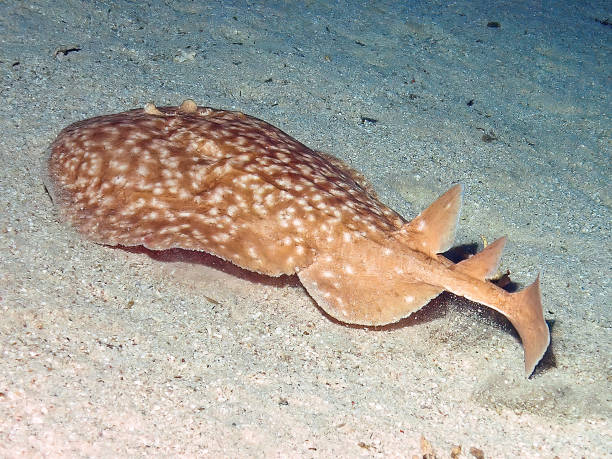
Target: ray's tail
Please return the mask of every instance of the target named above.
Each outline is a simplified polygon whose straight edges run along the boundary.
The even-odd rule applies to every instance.
[[[526,372],[528,377],[543,356],[550,341],[548,328],[543,316],[538,277],[534,283],[520,292],[510,294],[488,280],[497,272],[506,237],[496,240],[479,253],[456,264],[439,254],[449,249],[453,242],[461,204],[462,186],[454,185],[413,220],[392,233],[384,245],[360,235],[349,235],[350,239],[327,253],[319,253],[310,265],[298,270],[298,277],[308,292],[321,308],[331,316],[345,323],[369,325],[382,325],[395,322],[414,313],[443,291],[447,290],[493,308],[508,318],[519,334],[524,347]]]
[[[490,284],[482,285],[482,281],[490,280],[497,270],[506,239],[502,237],[486,247],[483,251],[455,265],[451,262],[438,254],[450,248],[454,238],[461,202],[462,187],[456,184],[445,193],[413,220],[397,231],[396,235],[407,247],[435,258],[450,270],[469,276],[475,280],[475,289],[459,289],[447,288],[452,292],[489,306],[500,312],[509,319],[519,334],[524,347],[526,375],[529,376],[543,356],[550,342],[549,330],[543,316],[538,276],[534,283],[520,292],[510,294]],[[494,287],[492,292],[490,287]]]

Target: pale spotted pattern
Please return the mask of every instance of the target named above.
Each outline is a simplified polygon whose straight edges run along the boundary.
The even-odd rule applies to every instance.
[[[143,245],[151,249],[185,248],[209,252],[245,268],[270,275],[292,273],[310,264],[317,251],[334,246],[338,239],[348,243],[357,238],[378,239],[388,232],[400,228],[405,220],[376,199],[364,179],[337,159],[308,148],[280,130],[261,120],[239,113],[196,106],[187,100],[181,107],[154,107],[94,118],[75,123],[63,130],[52,145],[48,168],[47,187],[65,219],[73,224],[87,237],[103,244],[128,246]]]

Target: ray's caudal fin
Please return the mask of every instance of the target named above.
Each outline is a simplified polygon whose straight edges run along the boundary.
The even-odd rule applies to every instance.
[[[510,321],[520,336],[524,350],[525,370],[526,376],[531,375],[537,364],[543,356],[550,343],[549,329],[544,319],[541,298],[538,275],[536,279],[531,285],[519,292],[510,294],[511,305],[506,311],[501,311]]]

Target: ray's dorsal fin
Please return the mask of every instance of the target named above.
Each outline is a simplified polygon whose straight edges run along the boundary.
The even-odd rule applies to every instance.
[[[401,240],[412,249],[432,256],[449,250],[454,242],[461,204],[463,186],[457,183],[435,201],[419,215],[396,232]]]
[[[506,237],[501,237],[486,247],[480,252],[454,265],[451,269],[461,272],[475,278],[482,280],[491,279],[496,273],[498,269],[503,249],[506,242]]]

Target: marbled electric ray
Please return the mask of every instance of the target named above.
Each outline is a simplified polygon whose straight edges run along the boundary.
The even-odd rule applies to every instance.
[[[328,314],[345,323],[379,325],[395,322],[418,310],[445,289],[495,309],[507,317],[519,333],[525,350],[525,371],[529,376],[549,345],[549,331],[543,317],[538,279],[526,289],[512,295],[487,280],[495,273],[506,238],[499,239],[474,256],[455,265],[439,254],[452,246],[460,208],[462,188],[456,184],[410,223],[378,200],[364,178],[336,158],[312,150],[266,122],[240,113],[197,106],[189,99],[179,107],[156,107],[150,104],[141,109],[84,120],[65,127],[51,146],[45,183],[62,216],[88,238],[101,244],[131,246],[140,245],[156,250],[179,248],[205,251],[250,270],[273,276],[296,273],[309,294]]]

